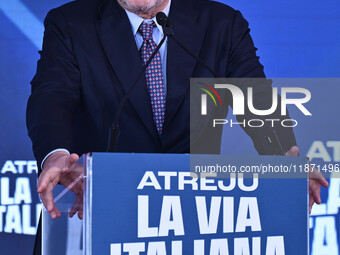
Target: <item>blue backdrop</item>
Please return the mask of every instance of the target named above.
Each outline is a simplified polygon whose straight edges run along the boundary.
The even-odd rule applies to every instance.
[[[43,20],[48,10],[67,2],[62,0],[0,0],[0,135],[0,168],[1,172],[0,183],[0,240],[1,254],[30,254],[33,246],[33,235],[36,224],[36,212],[40,205],[36,191],[36,169],[25,125],[25,109],[30,90],[29,82],[34,75],[43,33]],[[241,11],[250,24],[251,31],[255,44],[259,49],[258,54],[268,77],[340,77],[340,2],[336,0],[319,1],[315,0],[306,1],[280,0],[275,1],[261,0],[224,0],[223,2]],[[339,217],[338,210],[340,183],[337,179],[332,179],[330,196],[325,189],[322,194],[325,204],[318,207],[311,218],[312,254],[338,254],[339,230]],[[340,152],[332,144],[340,141],[340,135],[333,129],[323,135],[321,132],[322,124],[317,131],[314,126],[310,125],[296,131],[301,151],[306,155],[314,145],[320,150],[319,157],[314,159],[320,162],[340,162]],[[239,129],[224,133],[223,151],[227,153],[255,153],[250,140],[241,130]],[[322,106],[325,102],[315,102],[313,114],[327,119]],[[313,94],[328,94],[321,86],[313,89]],[[339,88],[333,87],[332,99],[336,104]],[[235,146],[225,146],[231,143]]]

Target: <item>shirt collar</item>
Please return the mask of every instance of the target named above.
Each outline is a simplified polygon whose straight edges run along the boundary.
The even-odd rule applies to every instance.
[[[155,23],[157,27],[162,34],[163,36],[163,28],[157,23],[156,18],[157,17],[151,18],[153,19],[146,20],[136,14],[129,11],[125,9],[125,11],[128,17],[132,27],[134,35],[136,35],[140,26],[141,25],[143,21],[149,22],[153,20]],[[171,0],[169,0],[167,6],[161,11],[168,16],[169,15]]]

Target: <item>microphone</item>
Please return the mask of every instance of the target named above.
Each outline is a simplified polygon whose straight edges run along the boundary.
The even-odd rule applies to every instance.
[[[163,30],[163,32],[166,36],[170,37],[174,37],[173,28],[174,27],[173,25],[167,16],[162,12],[158,12],[156,16],[156,20],[158,24],[162,26]]]
[[[109,131],[109,136],[108,143],[107,152],[115,152],[116,150],[116,146],[117,140],[119,133],[119,121],[121,113],[128,98],[131,93],[138,83],[138,82],[142,76],[143,75],[153,59],[161,47],[164,43],[167,36],[166,32],[164,35],[161,41],[152,54],[144,66],[142,71],[139,74],[134,82],[129,88],[122,99],[121,100],[117,111],[116,112],[114,121]]]
[[[186,52],[195,59],[203,66],[208,70],[216,77],[220,76],[201,59],[192,52],[184,45],[176,39],[173,31],[173,27],[174,27],[172,23],[169,19],[163,12],[159,12],[156,16],[157,23],[162,26],[164,35],[171,39]]]

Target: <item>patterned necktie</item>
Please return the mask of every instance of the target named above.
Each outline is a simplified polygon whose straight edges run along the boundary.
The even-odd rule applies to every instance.
[[[163,75],[161,59],[160,53],[158,51],[157,53],[146,70],[145,76],[148,89],[150,96],[153,114],[154,121],[158,131],[159,135],[161,135],[164,121],[165,109],[165,89]],[[140,49],[140,53],[143,65],[145,65],[148,60],[157,46],[152,37],[154,27],[156,26],[153,20],[152,23],[143,22],[139,28],[139,32],[143,38],[143,43]]]

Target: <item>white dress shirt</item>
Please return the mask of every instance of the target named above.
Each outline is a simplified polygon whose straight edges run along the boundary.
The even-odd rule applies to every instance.
[[[153,31],[153,38],[154,42],[158,45],[162,39],[164,34],[163,33],[163,29],[157,22],[155,17],[152,19],[146,20],[134,13],[125,10],[131,24],[132,29],[135,39],[138,50],[140,49],[143,43],[143,39],[142,35],[138,32],[138,30],[140,26],[144,21],[148,23],[152,22],[153,21],[155,22],[156,26]],[[167,50],[167,38],[166,40],[162,46],[159,51],[160,53],[161,58],[163,75],[165,90],[166,92],[166,87],[167,83],[166,76]],[[168,16],[169,15],[171,0],[169,0],[168,4],[167,5],[163,10],[162,12]]]

